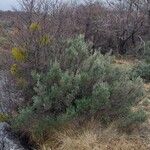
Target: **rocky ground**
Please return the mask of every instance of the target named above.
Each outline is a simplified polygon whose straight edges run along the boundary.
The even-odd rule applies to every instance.
[[[6,123],[4,122],[2,123],[0,123],[0,150],[26,150],[21,145],[19,141],[20,140],[17,140],[13,134],[11,132],[10,126]]]
[[[15,138],[15,137],[11,131],[11,129],[8,123],[4,122],[1,122],[0,125],[0,150],[26,150],[21,145],[19,140]],[[13,95],[14,94],[7,93],[10,91],[5,91],[4,88],[7,81],[7,73],[3,71],[0,71],[0,101],[1,103],[0,112],[2,114],[8,113],[6,112],[10,110],[9,109],[8,105],[10,102],[10,100]]]

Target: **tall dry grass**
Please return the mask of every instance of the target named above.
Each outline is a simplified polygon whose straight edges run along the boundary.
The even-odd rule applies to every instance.
[[[41,146],[40,150],[149,150],[150,148],[150,141],[147,139],[139,136],[141,135],[137,133],[137,132],[131,135],[124,134],[122,133],[118,133],[116,129],[115,128],[115,124],[106,129],[104,129],[100,127],[98,122],[93,121],[89,121],[86,125],[84,125],[80,128],[75,128],[74,126],[66,127],[61,131],[56,132],[54,135],[50,135],[53,136]]]

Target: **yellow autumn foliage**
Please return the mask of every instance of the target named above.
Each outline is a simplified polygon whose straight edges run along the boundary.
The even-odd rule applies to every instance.
[[[30,28],[29,26],[30,31],[33,31],[31,32],[36,31],[37,31],[41,29],[40,25],[37,23],[31,23]]]
[[[19,71],[18,65],[16,64],[14,64],[12,65],[10,70],[12,75],[17,75]]]
[[[26,60],[27,55],[26,52],[22,49],[18,47],[14,47],[13,49],[12,47],[12,54],[13,58],[17,61],[21,61],[21,62]]]
[[[8,121],[9,117],[7,114],[0,113],[0,122],[4,122]]]
[[[43,35],[40,39],[40,44],[44,46],[49,44],[52,43],[52,38],[51,38],[47,35]]]

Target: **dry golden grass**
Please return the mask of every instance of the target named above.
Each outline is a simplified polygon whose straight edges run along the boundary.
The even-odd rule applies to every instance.
[[[130,58],[120,57],[122,58],[117,57],[115,60],[115,63],[121,66],[131,66],[131,67],[135,65],[139,62],[139,60],[134,58],[128,57]]]
[[[147,139],[142,138],[136,134],[130,135],[120,134],[116,131],[114,126],[109,127],[111,128],[105,129],[103,129],[97,125],[99,125],[99,123],[91,121],[90,121],[87,126],[82,127],[82,129],[76,129],[73,127],[65,128],[67,129],[60,132],[59,130],[53,137],[53,143],[52,141],[48,141],[43,145],[41,146],[41,150],[149,150],[150,148],[150,144]]]
[[[122,59],[116,59],[115,62],[116,64],[123,65],[134,65],[136,63],[134,61]]]
[[[114,61],[114,66],[121,68],[127,71],[130,70],[132,70],[136,65],[139,61],[138,60],[134,58],[129,58],[131,59],[127,58],[116,58]]]
[[[144,83],[144,86],[147,92],[148,91],[149,93],[150,89],[150,83],[146,83],[145,85]]]

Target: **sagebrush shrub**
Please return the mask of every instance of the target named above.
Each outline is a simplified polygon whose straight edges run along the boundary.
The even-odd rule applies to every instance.
[[[100,119],[103,123],[107,123],[121,118],[125,118],[131,113],[131,108],[137,104],[144,94],[143,81],[139,78],[133,77],[131,72],[115,66],[112,57],[107,55],[104,56],[98,52],[91,55],[87,45],[86,45],[82,36],[76,38],[68,41],[68,45],[64,53],[61,57],[53,59],[56,61],[51,61],[49,70],[45,73],[33,71],[32,74],[33,78],[36,84],[35,83],[34,89],[35,93],[30,104],[25,108],[20,110],[18,117],[14,120],[14,125],[18,127],[26,127],[30,121],[30,127],[42,134],[46,130],[52,126],[77,118],[81,116],[85,117],[90,117],[96,115],[98,115]]]
[[[133,71],[137,77],[138,76],[139,76],[147,81],[150,81],[150,63],[144,62],[142,62],[138,64],[133,70]]]
[[[141,110],[134,112],[130,112],[127,116],[121,119],[120,120],[119,125],[119,129],[122,129],[128,131],[126,132],[131,132],[131,129],[132,131],[134,127],[140,124],[146,120],[147,119],[147,115],[146,114],[143,110]]]
[[[144,57],[145,61],[148,63],[150,63],[150,41],[146,42],[145,50]]]

